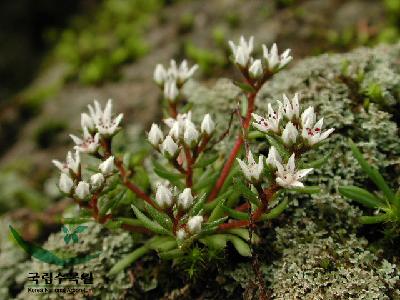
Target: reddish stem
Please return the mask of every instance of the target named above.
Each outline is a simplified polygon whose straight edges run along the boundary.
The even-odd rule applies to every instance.
[[[123,165],[123,162],[118,158],[114,156],[114,162],[119,172],[123,182],[125,186],[138,196],[138,197],[142,199],[155,208],[159,210],[159,208],[149,196],[137,186],[132,182],[128,180],[128,172]],[[102,139],[101,144],[105,151],[105,157],[107,158],[112,155],[111,148],[111,141],[109,140],[103,140]]]
[[[237,139],[220,174],[219,178],[217,179],[216,183],[208,197],[208,202],[210,202],[216,198],[232,168],[234,161],[237,155],[240,150],[244,140],[241,134]],[[247,113],[245,118],[242,123],[244,131],[250,127],[251,115],[253,113],[255,104],[255,98],[257,94],[258,90],[256,90],[248,95],[248,104]]]
[[[186,186],[190,188],[192,187],[193,183],[193,164],[192,155],[189,147],[186,146],[184,147],[186,159],[187,164],[186,171]]]
[[[168,101],[169,111],[170,116],[175,119],[176,118],[178,113],[177,112],[177,104],[174,102],[172,102]]]

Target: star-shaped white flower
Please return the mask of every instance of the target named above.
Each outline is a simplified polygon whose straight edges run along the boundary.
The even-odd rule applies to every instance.
[[[177,75],[177,79],[180,84],[182,84],[192,77],[195,72],[198,68],[198,65],[196,64],[189,68],[186,60],[183,60],[180,65],[178,69]]]
[[[292,59],[292,56],[290,56],[290,49],[286,49],[280,56],[278,53],[278,49],[276,43],[274,43],[269,51],[266,45],[262,45],[264,58],[268,65],[268,68],[272,71],[281,69],[287,65]]]
[[[251,151],[249,151],[247,158],[247,163],[237,158],[237,160],[241,168],[243,173],[248,180],[251,181],[259,181],[261,177],[264,167],[264,156],[262,155],[259,156],[259,160],[257,164],[255,161],[253,155]]]
[[[63,173],[64,173],[68,175],[70,171],[74,173],[74,174],[78,174],[78,173],[80,169],[80,164],[81,160],[80,159],[80,155],[79,151],[75,151],[75,155],[73,155],[71,151],[68,151],[65,162],[61,162],[57,160],[52,161],[55,166]]]
[[[98,133],[94,134],[94,136],[90,134],[87,128],[88,127],[83,127],[83,139],[71,134],[70,136],[71,138],[75,144],[74,149],[81,152],[86,153],[95,153],[99,147],[99,142],[100,134]]]
[[[239,43],[236,45],[233,41],[229,41],[229,45],[232,51],[235,63],[243,67],[245,67],[248,63],[251,57],[252,51],[253,53],[254,43],[254,38],[252,35],[248,41],[247,42],[243,36],[241,36],[240,39]]]
[[[282,159],[279,153],[274,146],[271,146],[269,150],[268,156],[266,160],[266,163],[273,168],[277,169],[277,165],[282,163]]]
[[[271,104],[268,104],[268,116],[265,118],[258,115],[254,113],[252,113],[252,117],[256,121],[252,123],[254,127],[263,132],[274,131],[272,132],[279,133],[280,129],[279,126],[281,118],[281,115],[279,111],[277,112],[274,111]]]
[[[334,128],[331,128],[323,132],[322,133],[323,119],[322,117],[318,122],[313,125],[311,125],[311,121],[307,124],[312,126],[306,127],[302,129],[302,136],[307,142],[310,146],[314,145],[322,141],[328,137],[334,130]]]
[[[276,176],[276,183],[281,186],[287,188],[303,187],[304,185],[300,180],[313,170],[312,168],[306,169],[296,170],[295,163],[295,155],[293,152],[287,163],[285,167],[280,163],[276,163],[277,169]]]
[[[109,99],[103,111],[100,104],[95,100],[94,103],[94,108],[92,105],[88,105],[90,115],[96,126],[97,131],[102,135],[107,136],[111,136],[115,134],[119,129],[119,125],[123,117],[122,113],[116,117],[112,119],[112,101],[113,100]]]
[[[279,103],[280,109],[286,117],[290,120],[292,120],[295,116],[295,118],[299,118],[300,109],[298,93],[297,92],[291,101],[284,93],[283,96],[283,105],[281,101],[276,101]]]

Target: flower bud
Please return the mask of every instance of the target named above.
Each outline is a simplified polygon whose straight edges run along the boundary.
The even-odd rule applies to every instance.
[[[165,69],[162,64],[157,64],[157,65],[154,71],[153,78],[156,83],[160,85],[163,85],[167,77],[167,73]]]
[[[97,173],[93,175],[92,175],[90,179],[91,184],[92,188],[96,190],[97,189],[101,186],[102,186],[105,180],[105,179],[102,173]]]
[[[199,133],[192,122],[188,120],[186,120],[184,135],[184,141],[186,145],[191,146],[192,146],[197,143],[199,137]]]
[[[75,190],[75,193],[78,198],[81,199],[81,200],[86,198],[90,193],[89,189],[89,185],[88,183],[84,181],[80,181],[77,186]]]
[[[185,211],[189,209],[193,203],[193,197],[190,188],[185,188],[182,193],[178,196],[178,207]]]
[[[153,123],[150,130],[148,134],[148,139],[150,143],[154,146],[158,146],[163,140],[163,134],[158,125]]]
[[[176,232],[176,236],[178,240],[182,240],[185,239],[185,238],[187,235],[185,230],[184,229],[180,229]]]
[[[263,73],[263,69],[262,64],[260,59],[256,59],[252,64],[249,69],[249,73],[251,77],[256,78],[257,78],[261,77]]]
[[[195,233],[199,233],[201,231],[201,227],[203,220],[203,216],[194,216],[189,219],[187,224],[189,232],[193,234]]]
[[[161,146],[161,150],[164,155],[170,155],[168,156],[173,157],[177,154],[178,150],[178,146],[171,137],[172,136],[167,136]]]
[[[285,128],[282,133],[282,139],[285,144],[288,145],[295,143],[298,135],[298,132],[295,126],[290,122],[288,122]]]
[[[167,208],[172,206],[173,204],[173,196],[171,190],[167,187],[161,184],[157,187],[156,195],[155,199],[159,207],[160,206],[162,208]]]
[[[178,97],[179,93],[176,83],[174,80],[170,80],[166,82],[164,86],[164,97],[171,102],[175,102]]]
[[[111,174],[113,172],[114,168],[114,156],[111,156],[108,158],[99,165],[99,169],[102,173],[102,174],[106,176]]]
[[[215,124],[212,119],[210,115],[211,114],[206,114],[203,119],[202,123],[201,124],[201,132],[210,136],[213,132],[215,128]]]
[[[64,173],[62,173],[59,180],[59,187],[61,191],[67,194],[69,194],[70,193],[72,188],[74,184],[72,179],[67,175]]]

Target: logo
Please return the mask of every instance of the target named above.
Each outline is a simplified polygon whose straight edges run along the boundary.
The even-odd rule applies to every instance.
[[[98,252],[84,256],[78,256],[66,258],[63,258],[50,251],[39,246],[33,243],[27,241],[23,239],[21,235],[10,225],[9,226],[10,231],[17,243],[27,254],[45,263],[51,264],[64,267],[69,267],[75,265],[82,264],[86,262],[99,256],[101,252]],[[78,233],[81,233],[87,229],[87,226],[81,225],[72,230],[68,229],[65,225],[62,229],[65,235],[64,237],[64,241],[67,245],[72,241],[73,244],[80,242],[78,238]]]

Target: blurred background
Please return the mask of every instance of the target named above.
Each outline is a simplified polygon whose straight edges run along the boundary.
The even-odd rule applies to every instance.
[[[160,114],[157,89],[151,80],[155,63],[167,63],[170,58],[181,59],[185,57],[201,66],[196,78],[211,85],[216,78],[236,76],[228,62],[227,39],[237,39],[241,34],[255,36],[257,41],[268,44],[275,42],[282,48],[291,48],[296,62],[304,57],[333,52],[345,52],[358,46],[373,46],[380,43],[395,43],[400,37],[400,0],[215,0],[211,1],[189,0],[76,0],[63,1],[42,0],[2,0],[0,7],[0,214],[8,214],[20,219],[45,223],[49,213],[57,213],[64,207],[56,186],[57,173],[50,162],[52,158],[63,159],[67,148],[72,146],[67,134],[78,130],[81,110],[95,98],[104,103],[109,97],[115,100],[116,110],[124,112],[126,124],[135,124],[135,128],[148,129],[149,124]],[[36,226],[27,226],[24,234],[33,240],[41,238]]]

